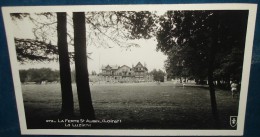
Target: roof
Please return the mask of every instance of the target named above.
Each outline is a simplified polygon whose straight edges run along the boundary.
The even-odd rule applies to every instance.
[[[129,69],[130,67],[126,65],[122,65],[121,67],[117,65],[108,65],[110,64],[104,66],[102,65],[101,69],[104,70],[102,69],[107,69],[108,67],[112,69],[116,70],[124,66],[128,67]],[[134,68],[135,68],[139,65],[143,68],[148,71],[149,70],[145,67],[147,66],[142,65],[139,61],[135,67],[131,67]]]
[[[138,67],[136,66],[141,65],[142,68],[143,66],[139,61],[135,67]]]
[[[125,67],[124,66],[130,69],[130,67],[126,65],[124,65],[120,67],[119,68]]]
[[[133,68],[135,68],[139,65],[143,68],[148,71],[148,69],[139,62],[138,62],[136,66]]]
[[[110,67],[112,69],[117,69],[121,66],[115,65],[108,65],[104,66],[102,65],[101,69],[107,69],[105,68]]]

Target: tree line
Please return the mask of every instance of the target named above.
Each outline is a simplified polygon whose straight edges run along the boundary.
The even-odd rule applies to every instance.
[[[60,81],[60,71],[58,70],[53,70],[50,68],[38,68],[40,69],[35,68],[31,68],[29,69],[23,69],[19,70],[20,79],[21,83],[25,83],[23,84],[29,83],[33,83],[40,84],[43,82],[52,82],[59,83]],[[157,81],[164,82],[164,76],[166,75],[163,71],[159,69],[160,70],[157,70],[155,69],[148,73],[151,75],[152,75],[154,80]],[[74,83],[76,82],[75,77],[76,79],[76,75],[75,70],[72,70],[71,73],[71,82]],[[98,74],[94,71],[91,71],[91,74],[89,74],[95,76]]]
[[[20,77],[20,81],[23,83],[32,82],[39,83],[39,84],[44,81],[49,82],[58,82],[60,80],[60,76],[59,73],[61,73],[57,70],[53,70],[49,68],[40,68],[42,69],[37,69],[19,70]]]
[[[247,25],[248,11],[244,10],[234,10],[232,11],[168,11],[165,16],[160,17],[160,27],[157,33],[157,50],[162,52],[168,56],[167,60],[165,62],[165,68],[170,77],[183,78],[191,77],[199,81],[207,80],[209,87],[212,111],[217,124],[218,119],[218,115],[215,91],[215,86],[214,81],[218,81],[216,85],[230,86],[230,81],[241,81],[242,73],[243,59]]]

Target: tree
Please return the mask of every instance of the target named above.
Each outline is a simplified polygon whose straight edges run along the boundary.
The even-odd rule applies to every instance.
[[[58,59],[57,54],[58,56],[58,50],[57,46],[50,43],[48,43],[41,41],[32,39],[28,39],[14,38],[16,49],[17,56],[17,60],[22,64],[28,63],[29,62],[33,63],[36,62],[53,61]]]
[[[98,47],[111,48],[115,45],[126,49],[130,48],[134,46],[138,47],[139,45],[131,41],[133,40],[142,38],[149,39],[154,35],[156,27],[155,23],[156,17],[154,14],[148,11],[138,11],[140,12],[132,11],[98,11],[100,12],[94,11],[96,12],[85,12],[86,17],[87,35],[88,38],[87,43],[88,46],[94,46]]]
[[[67,35],[67,16],[65,12],[58,12],[57,15],[57,30],[58,44],[57,42],[58,48],[59,57],[60,75],[60,81],[61,87],[62,99],[61,116],[73,116],[74,112],[73,96],[71,82],[71,75],[70,62],[68,50]]]
[[[97,75],[96,71],[92,71],[91,74],[92,75]]]
[[[88,44],[103,46],[111,48],[110,42],[117,44],[119,46],[128,48],[132,46],[137,46],[133,43],[126,43],[124,40],[132,39],[149,38],[151,37],[150,31],[151,33],[153,23],[153,19],[150,12],[145,12],[90,12],[86,14],[86,17],[84,12],[74,12],[73,15],[74,41],[75,60],[76,82],[81,116],[90,119],[94,119],[95,117],[94,109],[92,103],[91,94],[89,84],[89,76],[87,66],[86,31],[85,21],[88,25],[89,23],[88,28],[91,34],[87,36],[89,37]],[[119,39],[124,39],[123,41]]]
[[[179,11],[168,11],[166,15],[160,18],[160,23],[161,27],[157,34],[158,45],[157,43],[157,50],[159,50],[166,54],[168,57],[165,63],[166,70],[170,76],[180,78],[187,76],[197,79],[202,80],[206,77],[205,73],[207,70],[206,64],[207,64],[205,56],[206,53],[204,48],[206,47],[204,42],[196,40],[203,35],[203,30],[196,30],[197,25],[203,21],[202,19],[207,17],[204,12],[198,11],[193,12],[196,15],[191,15],[192,11],[187,12]],[[191,24],[193,23],[190,16],[195,16],[192,18],[196,19],[197,24]],[[194,35],[190,34],[193,30],[197,35],[193,34]]]
[[[23,70],[19,70],[20,78],[21,82],[24,83],[29,82],[33,82],[40,83],[44,81],[48,82],[59,81],[59,71],[52,70],[49,68],[42,68],[38,69],[33,69]]]
[[[230,81],[233,80],[237,81],[237,82],[241,81],[242,74],[243,58],[245,45],[246,31],[247,20],[248,12],[246,11],[228,11],[230,12],[225,12],[219,13],[221,17],[219,23],[219,27],[221,31],[219,40],[219,45],[223,48],[217,49],[220,51],[219,52],[216,56],[216,70],[214,71],[214,75],[216,79],[218,82],[218,86],[220,86],[227,89],[230,89]],[[223,36],[222,33],[226,33]],[[237,22],[235,23],[232,22]]]
[[[164,82],[164,78],[165,74],[162,70],[159,69],[158,71],[155,69],[151,71],[150,74],[153,75],[153,79],[156,81]]]
[[[184,78],[184,82],[185,80],[186,82],[187,78],[192,78],[195,76],[191,75],[190,71],[192,71],[187,67],[186,66],[185,61],[180,59],[180,57],[183,55],[179,55],[175,54],[176,55],[168,55],[167,59],[166,60],[164,65],[169,78],[175,79],[176,78],[180,79],[180,83],[182,83],[183,79],[181,78]]]
[[[37,27],[33,31],[36,40],[26,39],[21,39],[15,38],[15,42],[17,54],[18,61],[22,63],[28,61],[50,61],[57,60],[56,54],[60,55],[59,56],[60,72],[60,79],[62,98],[62,102],[61,111],[60,115],[68,117],[73,116],[74,112],[73,96],[72,91],[71,82],[70,63],[67,40],[67,24],[66,13],[57,13],[57,21],[49,22],[39,22],[33,18],[27,13],[12,13],[11,16],[14,19],[23,19],[27,16]],[[46,44],[47,37],[46,30],[55,32],[56,31],[49,27],[54,24],[57,24],[57,46],[50,44],[52,43]],[[50,20],[50,17],[55,17],[53,13],[40,13],[36,15],[46,17],[45,21],[46,20]]]
[[[229,63],[233,62],[237,68],[242,67],[243,49],[245,42],[245,36],[246,24],[248,13],[247,11],[168,11],[167,14],[160,19],[160,23],[161,27],[157,34],[157,38],[158,42],[157,49],[168,55],[166,67],[167,72],[172,71],[176,63],[184,61],[186,62],[182,65],[188,70],[190,76],[191,75],[198,78],[203,78],[207,77],[209,86],[210,96],[212,109],[212,113],[216,121],[218,121],[218,116],[214,80],[216,80],[214,74],[217,68],[223,69],[224,62],[228,61]],[[239,59],[235,61],[228,57],[231,56]],[[239,54],[233,55],[235,49],[237,49]],[[241,71],[236,71],[237,74],[241,76]]]
[[[27,81],[28,77],[28,72],[25,70],[19,70],[20,79],[21,83],[23,83]]]
[[[89,77],[88,72],[87,63],[86,34],[85,17],[85,13],[83,12],[73,12],[73,17],[74,37],[74,41],[75,61],[76,81],[78,96],[80,112],[81,116],[88,119],[95,119],[95,115],[91,97],[89,82]]]

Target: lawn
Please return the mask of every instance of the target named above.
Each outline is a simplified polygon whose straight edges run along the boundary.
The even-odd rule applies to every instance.
[[[194,85],[183,87],[180,85],[175,86],[171,83],[160,83],[162,84],[150,83],[122,84],[100,84],[96,83],[91,86],[91,91],[93,103],[97,119],[103,120],[121,120],[120,123],[114,124],[94,124],[91,128],[106,128],[135,129],[236,129],[229,126],[229,116],[237,116],[239,100],[236,98],[233,99],[229,91],[216,90],[217,103],[219,112],[219,126],[216,126],[211,113],[210,97],[207,87],[196,86]],[[57,119],[60,111],[61,103],[60,84],[48,84],[46,85],[23,85],[22,87],[27,124],[27,128],[65,128],[64,124],[46,123],[46,119]],[[73,90],[75,110],[75,119],[79,117],[79,110],[75,84],[73,84]]]

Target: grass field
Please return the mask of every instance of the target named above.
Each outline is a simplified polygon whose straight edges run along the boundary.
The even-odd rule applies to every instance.
[[[99,124],[92,127],[93,128],[110,128],[133,129],[232,129],[229,124],[229,116],[237,116],[239,100],[236,98],[233,99],[229,91],[218,90],[216,91],[217,103],[220,117],[219,126],[216,126],[211,113],[210,97],[207,87],[191,86],[183,87],[179,85],[175,86],[171,83],[162,83],[159,85],[155,83],[139,83],[135,84],[97,84],[91,85],[91,91],[93,103],[97,119],[106,119],[121,120],[121,123],[117,124]],[[22,85],[27,124],[27,128],[65,128],[64,126],[55,124],[46,123],[45,119],[55,119],[59,115],[61,104],[60,84],[48,84],[46,85]],[[76,119],[79,115],[79,110],[75,83],[73,86],[73,90]]]

